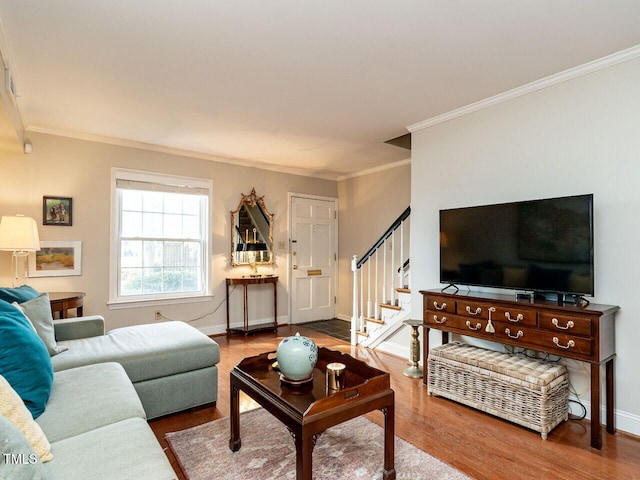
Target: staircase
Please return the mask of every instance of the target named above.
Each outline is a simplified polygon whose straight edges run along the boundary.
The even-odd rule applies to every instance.
[[[409,318],[411,310],[410,271],[408,241],[410,206],[404,211],[359,261],[355,254],[352,260],[353,284],[353,311],[351,321],[351,345],[362,345],[372,349],[377,347],[404,326],[403,321]]]

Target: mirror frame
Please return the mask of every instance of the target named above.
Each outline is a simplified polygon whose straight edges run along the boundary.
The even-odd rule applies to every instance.
[[[273,264],[273,223],[274,215],[269,212],[264,202],[264,196],[257,196],[253,187],[251,193],[248,195],[241,193],[241,199],[236,210],[230,212],[231,216],[231,266],[247,266],[252,264],[249,261],[245,262],[241,262],[236,259],[236,219],[241,209],[246,205],[252,207],[258,206],[262,211],[268,220],[269,224],[268,241],[268,260],[254,263],[257,265],[269,265]]]

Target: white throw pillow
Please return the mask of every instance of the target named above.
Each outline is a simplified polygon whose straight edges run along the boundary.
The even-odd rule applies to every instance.
[[[0,414],[12,422],[23,434],[36,453],[40,458],[43,463],[53,459],[49,442],[41,428],[33,419],[31,414],[20,397],[2,375],[0,375]]]
[[[56,344],[53,320],[48,292],[35,298],[19,304],[14,302],[13,304],[22,311],[34,327],[38,335],[43,341],[50,355],[53,356],[63,351],[68,350],[68,347]]]

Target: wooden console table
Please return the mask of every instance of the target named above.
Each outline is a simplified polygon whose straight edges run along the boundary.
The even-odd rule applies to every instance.
[[[589,363],[591,368],[591,447],[598,449],[602,448],[601,415],[600,368],[604,363],[606,374],[606,431],[615,434],[614,417],[614,366],[615,348],[614,319],[618,306],[591,304],[585,307],[544,301],[515,301],[515,296],[472,292],[445,293],[440,290],[420,291],[423,296],[423,316],[424,328],[423,359],[427,359],[429,351],[429,328],[442,330],[442,343],[448,343],[450,333],[464,335]],[[425,367],[423,380],[426,385],[428,372]]]
[[[49,296],[53,318],[55,318],[57,313],[59,319],[63,319],[68,318],[68,310],[75,308],[77,317],[83,316],[83,298],[87,295],[83,292],[49,292]]]
[[[278,276],[261,276],[259,277],[250,277],[226,278],[226,302],[227,324],[227,336],[236,333],[241,333],[245,335],[262,331],[277,331],[277,290]],[[272,323],[253,325],[249,325],[248,314],[248,285],[273,284],[274,298],[274,319]],[[231,328],[230,324],[229,291],[230,285],[243,285],[243,305],[244,315],[242,328]]]

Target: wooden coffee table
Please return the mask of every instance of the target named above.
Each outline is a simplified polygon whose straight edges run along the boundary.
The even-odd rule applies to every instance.
[[[388,373],[374,368],[346,354],[320,347],[318,361],[313,373],[313,381],[304,386],[292,387],[280,381],[280,374],[274,367],[275,351],[243,359],[230,373],[231,434],[229,446],[233,452],[241,448],[240,429],[239,392],[243,391],[284,424],[289,430],[294,438],[296,450],[296,480],[312,480],[312,453],[315,441],[325,429],[374,410],[381,410],[384,414],[384,461],[383,480],[394,480],[396,476],[394,465],[394,392],[390,387],[390,377]],[[332,361],[346,364],[345,388],[332,395],[327,392],[325,383],[326,365]]]

